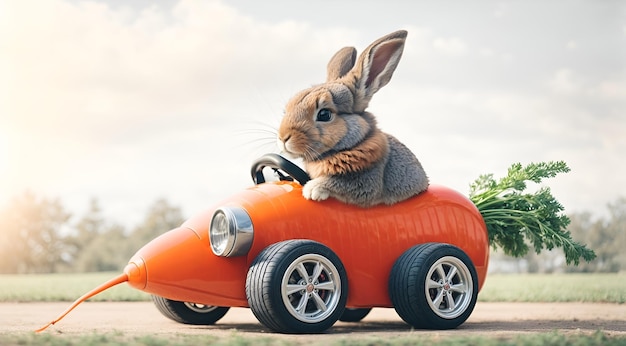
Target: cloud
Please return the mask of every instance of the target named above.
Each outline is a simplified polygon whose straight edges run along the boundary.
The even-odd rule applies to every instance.
[[[596,94],[600,97],[604,99],[611,100],[615,100],[622,101],[622,104],[626,99],[626,81],[624,78],[625,72],[621,75],[616,76],[616,80],[609,80],[601,81],[598,86],[591,91]]]
[[[492,13],[493,13],[493,16],[498,19],[505,17],[507,15],[508,15],[509,10],[507,4],[503,3],[500,3],[496,5]]]
[[[66,134],[76,133],[77,128],[90,128],[93,136],[116,132],[120,123],[137,126],[151,120],[157,114],[163,116],[204,112],[209,102],[229,97],[235,102],[243,96],[238,94],[252,84],[260,88],[279,88],[300,69],[306,77],[309,64],[327,56],[332,48],[340,46],[351,33],[335,29],[314,30],[307,25],[289,21],[269,24],[256,21],[219,2],[186,0],[178,2],[171,15],[155,6],[135,12],[129,8],[113,9],[101,3],[81,2],[73,4],[60,1],[47,1],[35,14],[27,0],[14,6],[12,29],[3,40],[9,41],[7,64],[12,67],[12,91],[8,106],[10,114],[20,114],[11,119],[14,126],[35,130],[40,136],[52,128]]]
[[[574,50],[578,49],[579,44],[578,43],[576,40],[569,40],[566,44],[566,48],[569,50]]]
[[[468,51],[468,45],[462,40],[456,37],[448,38],[437,37],[433,41],[433,46],[436,50],[441,52],[446,55],[457,56],[465,55]]]
[[[219,2],[183,0],[178,3],[171,14],[156,6],[138,10],[128,8],[114,9],[102,3],[47,1],[39,11],[31,13],[32,6],[27,0],[14,5],[10,31],[4,33],[3,41],[9,43],[3,65],[11,67],[11,92],[4,110],[11,114],[11,125],[19,130],[27,130],[43,136],[51,132],[78,137],[82,140],[109,136],[119,131],[118,125],[140,127],[152,122],[155,117],[182,117],[212,111],[211,103],[217,104],[214,114],[224,113],[225,98],[233,103],[240,102],[252,87],[266,90],[279,89],[297,78],[296,72],[305,77],[323,76],[323,65],[317,74],[310,73],[308,67],[329,55],[331,50],[354,34],[342,29],[315,30],[307,25],[288,21],[268,24],[254,20]],[[78,129],[88,132],[80,136]]]
[[[145,8],[111,7],[104,3],[51,0],[41,4],[28,1],[12,2],[3,25],[11,30],[1,30],[0,72],[8,78],[8,90],[3,90],[0,106],[0,126],[7,135],[11,148],[0,178],[2,196],[10,196],[25,188],[54,193],[70,190],[79,195],[81,188],[105,194],[115,188],[104,182],[117,182],[118,186],[137,184],[126,173],[142,175],[148,170],[161,172],[151,178],[164,177],[185,158],[190,161],[203,156],[226,160],[229,155],[243,150],[228,151],[228,146],[253,122],[274,123],[277,117],[264,119],[268,113],[280,116],[283,103],[291,92],[322,80],[325,74],[323,63],[335,50],[355,40],[355,31],[334,27],[322,29],[294,21],[263,22],[245,15],[219,1],[181,0],[170,10],[155,5]],[[245,172],[250,159],[241,160]]]
[[[576,168],[563,188],[568,200],[581,207],[592,205],[584,199],[607,202],[625,182],[617,173],[605,178],[607,187],[591,187],[603,171],[623,171],[625,87],[624,73],[596,58],[616,55],[609,40],[594,40],[597,50],[587,51],[590,42],[571,30],[558,31],[551,28],[570,28],[566,18],[543,15],[532,29],[524,25],[537,14],[538,7],[519,4],[512,10],[505,5],[458,8],[476,14],[452,18],[446,6],[431,5],[430,12],[417,11],[410,1],[393,4],[408,15],[386,19],[368,11],[355,11],[355,20],[342,22],[340,13],[325,17],[322,5],[280,11],[265,4],[246,6],[217,1],[179,0],[168,5],[137,3],[51,0],[42,2],[26,1],[1,2],[0,17],[0,154],[0,196],[10,196],[26,188],[63,198],[73,211],[93,195],[121,215],[140,214],[151,199],[166,195],[192,212],[249,184],[248,163],[265,151],[273,150],[273,135],[263,129],[278,125],[285,101],[298,90],[323,81],[327,59],[339,48],[350,44],[361,50],[389,27],[409,29],[407,47],[393,81],[374,97],[371,106],[383,129],[403,140],[418,154],[434,181],[465,191],[470,180],[482,173],[503,171],[510,162],[567,159]],[[562,45],[569,40],[577,43],[574,51]],[[606,37],[602,31],[593,31],[599,37]],[[603,162],[593,164],[594,156]]]
[[[572,70],[565,68],[561,68],[555,72],[553,78],[547,83],[552,91],[559,94],[573,94],[581,92],[583,87],[583,81]]]

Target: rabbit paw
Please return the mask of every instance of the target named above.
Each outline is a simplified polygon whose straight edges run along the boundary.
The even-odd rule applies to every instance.
[[[304,185],[303,190],[303,195],[305,199],[313,200],[318,201],[326,200],[330,196],[330,192],[323,186],[323,179],[312,179]]]

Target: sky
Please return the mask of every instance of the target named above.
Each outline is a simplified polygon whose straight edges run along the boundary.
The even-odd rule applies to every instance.
[[[151,203],[161,197],[182,208],[186,217],[202,211],[226,197],[253,184],[249,174],[250,162],[264,153],[277,151],[275,136],[287,100],[298,91],[324,81],[326,62],[340,47],[355,46],[359,52],[376,39],[398,29],[409,30],[404,54],[391,82],[374,96],[368,110],[377,116],[380,127],[406,144],[422,163],[432,183],[449,186],[467,195],[470,183],[481,174],[493,173],[499,178],[513,162],[566,161],[573,171],[546,181],[568,213],[586,211],[601,215],[609,203],[626,194],[626,3],[619,1],[355,1],[226,1],[176,0],[158,1],[0,0],[0,207],[26,190],[49,199],[58,198],[69,212],[79,215],[88,209],[90,200],[97,197],[106,216],[128,226],[140,222]]]

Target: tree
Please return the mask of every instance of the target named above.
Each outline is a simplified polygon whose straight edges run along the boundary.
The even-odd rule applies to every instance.
[[[79,220],[75,227],[76,235],[74,239],[78,244],[77,246],[91,242],[94,239],[100,234],[104,232],[105,224],[104,218],[102,214],[102,210],[97,199],[93,197],[90,201],[90,207],[86,214]]]
[[[593,219],[591,214],[587,212],[572,214],[571,219],[572,221],[569,228],[571,232],[576,238],[581,239],[596,251],[597,258],[591,262],[583,264],[577,268],[566,268],[570,272],[617,272],[626,268],[626,257],[623,250],[626,246],[626,203],[626,198],[622,197],[607,205],[608,213],[608,218]]]
[[[626,197],[620,197],[613,203],[608,203],[610,222],[607,226],[607,232],[613,244],[613,251],[615,256],[612,261],[615,271],[619,271],[626,270],[626,251],[623,250],[626,249]]]
[[[142,224],[136,227],[130,235],[128,243],[129,246],[127,254],[131,256],[145,244],[163,233],[181,225],[184,220],[180,208],[170,205],[166,199],[159,199],[150,206],[147,214]]]
[[[65,266],[69,260],[67,250],[66,241],[63,230],[70,216],[58,200],[39,199],[32,192],[25,192],[20,196],[13,198],[8,206],[0,212],[0,273],[29,273],[56,272]]]
[[[75,226],[74,233],[71,239],[71,244],[73,257],[72,270],[79,272],[90,272],[119,270],[126,264],[128,259],[124,257],[126,253],[126,244],[128,238],[123,227],[119,225],[107,223],[104,218],[97,198],[92,198],[90,202],[90,208]]]
[[[128,238],[123,227],[117,225],[107,226],[105,231],[99,233],[87,244],[82,249],[80,256],[77,257],[75,264],[76,271],[84,272],[113,271],[120,271],[127,263],[129,258],[125,257],[126,253],[125,249]]]

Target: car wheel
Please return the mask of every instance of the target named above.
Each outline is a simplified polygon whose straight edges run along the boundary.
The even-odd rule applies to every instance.
[[[228,312],[229,308],[227,307],[219,307],[186,302],[182,302],[168,299],[158,296],[152,295],[152,299],[159,311],[166,317],[180,323],[196,325],[210,325],[214,324],[224,316]]]
[[[332,250],[320,243],[309,240],[288,240],[268,246],[254,260],[247,274],[246,293],[250,308],[258,320],[267,327],[275,331],[285,333],[320,333],[331,327],[344,312],[348,289],[347,277],[343,264]]]
[[[346,308],[339,320],[343,322],[358,322],[362,320],[364,318],[370,313],[372,309],[370,308]]]
[[[390,276],[389,289],[390,297],[399,316],[406,322],[416,328],[435,329],[450,329],[458,327],[469,317],[473,310],[477,299],[478,289],[478,283],[476,271],[470,259],[462,250],[449,244],[433,243],[428,243],[415,246],[408,250],[398,258],[392,269]]]

